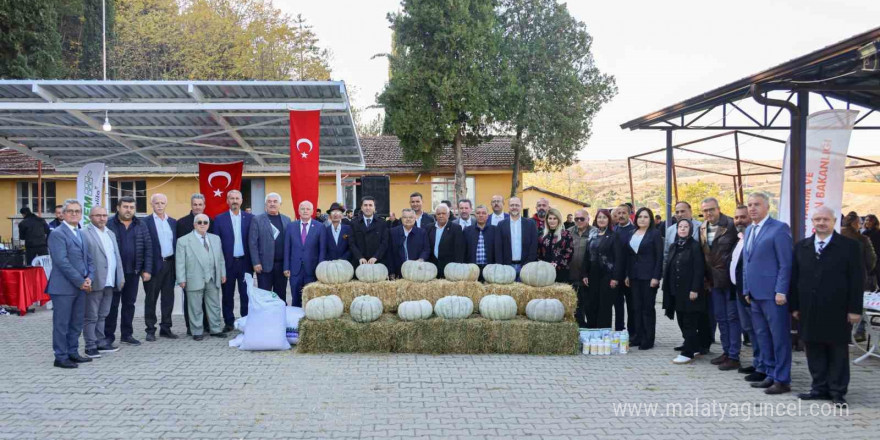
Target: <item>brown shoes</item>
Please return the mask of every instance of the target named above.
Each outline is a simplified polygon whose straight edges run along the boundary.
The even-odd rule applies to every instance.
[[[720,365],[729,359],[727,354],[723,354],[711,360],[710,363],[713,365]]]
[[[733,359],[728,358],[725,361],[718,365],[718,369],[722,371],[727,371],[739,369],[741,366],[740,361]]]
[[[787,393],[791,391],[790,385],[779,382],[775,382],[768,388],[764,390],[765,394],[772,395]]]

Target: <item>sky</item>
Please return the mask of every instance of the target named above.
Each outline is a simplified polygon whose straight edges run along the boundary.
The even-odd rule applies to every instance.
[[[614,1],[574,0],[566,2],[572,15],[585,24],[593,39],[593,53],[598,67],[616,78],[619,91],[612,101],[604,106],[593,122],[593,135],[578,156],[584,160],[619,159],[665,146],[665,135],[660,131],[622,131],[620,124],[837,42],[880,25],[880,0],[769,0],[703,1],[681,0],[664,1],[630,0]],[[301,13],[312,26],[322,46],[332,51],[331,67],[333,79],[345,81],[349,89],[354,89],[353,106],[370,107],[387,80],[387,61],[381,57],[371,59],[373,55],[390,51],[390,31],[386,13],[400,9],[400,0],[274,0],[276,6],[291,14]],[[877,154],[880,134],[856,130],[851,141],[850,154]],[[782,149],[772,144],[759,141],[743,147],[743,157],[761,159],[780,158]],[[732,150],[731,143],[720,140],[703,145],[703,151],[721,153]],[[675,133],[675,142],[686,141],[712,132]],[[828,107],[821,102],[811,102],[811,111]],[[781,132],[770,132],[771,136],[782,137]],[[382,110],[374,109],[367,115],[374,115]]]

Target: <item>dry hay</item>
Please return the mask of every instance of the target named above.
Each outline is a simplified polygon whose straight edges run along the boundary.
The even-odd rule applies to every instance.
[[[344,283],[332,285],[318,282],[311,283],[303,288],[303,304],[307,303],[309,299],[320,296],[331,295],[335,295],[339,296],[343,303],[345,312],[348,312],[352,301],[358,296],[367,295],[378,297],[382,301],[385,311],[395,311],[398,303],[396,298],[397,292],[393,281],[382,281],[374,283],[367,283],[359,281],[353,281]],[[394,309],[389,309],[392,305]]]
[[[461,281],[455,282],[441,279],[423,283],[401,280],[396,281],[398,294],[397,297],[398,304],[407,301],[426,299],[435,305],[438,300],[446,296],[464,296],[470,298],[474,303],[475,308],[479,304],[479,300],[487,294],[482,283],[474,281]]]
[[[348,314],[336,319],[321,321],[303,320],[300,325],[300,338],[297,350],[302,353],[353,352],[384,352],[442,354],[474,354],[493,353],[516,354],[548,354],[571,355],[577,353],[578,329],[575,322],[545,323],[532,321],[520,316],[508,321],[493,321],[474,315],[470,319],[446,320],[438,317],[408,322],[402,321],[393,314],[386,313],[376,322],[363,324],[354,322]]]
[[[573,321],[577,300],[575,291],[569,284],[559,283],[546,287],[532,287],[519,282],[505,285],[499,284],[484,284],[486,294],[509,295],[513,297],[517,304],[517,315],[525,315],[525,309],[528,302],[534,299],[539,299],[554,298],[560,300],[565,308],[565,320],[569,321]]]

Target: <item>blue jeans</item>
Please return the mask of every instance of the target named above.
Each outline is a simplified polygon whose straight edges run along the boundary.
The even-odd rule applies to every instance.
[[[730,358],[738,361],[742,342],[741,337],[741,329],[736,302],[736,299],[730,299],[730,289],[712,288],[712,305],[716,322],[720,331],[720,335],[723,352]]]
[[[751,307],[744,305],[739,299],[736,302],[742,330],[748,333],[752,345],[753,357],[753,366],[757,372],[766,374],[766,370],[761,360],[761,351],[759,342],[752,325],[751,314]]]

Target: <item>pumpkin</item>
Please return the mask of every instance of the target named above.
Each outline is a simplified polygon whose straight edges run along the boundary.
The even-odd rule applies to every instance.
[[[556,275],[556,269],[552,264],[542,261],[530,262],[521,268],[520,274],[520,278],[523,283],[533,287],[546,287],[555,283]]]
[[[450,281],[476,281],[479,279],[480,271],[479,267],[475,264],[455,263],[448,263],[444,269],[444,278]]]
[[[484,267],[483,272],[483,277],[486,282],[494,284],[512,284],[516,279],[516,270],[511,266],[499,264],[489,264]]]
[[[434,308],[437,315],[446,319],[464,319],[469,317],[473,311],[473,301],[469,298],[461,296],[445,296],[437,301]]]
[[[363,323],[375,321],[380,317],[383,311],[383,305],[380,299],[374,296],[364,295],[355,298],[352,302],[350,308],[350,315],[354,321]]]
[[[402,321],[411,321],[420,320],[429,318],[433,313],[433,308],[429,300],[422,300],[416,301],[406,301],[401,303],[398,307],[398,315]]]
[[[318,321],[330,319],[339,318],[343,312],[343,304],[341,299],[335,295],[328,295],[314,298],[308,301],[305,306],[305,315],[307,319]]]
[[[378,263],[373,264],[360,264],[355,271],[358,280],[368,283],[372,283],[388,280],[388,269],[384,264]]]
[[[506,295],[493,295],[485,295],[479,302],[479,311],[482,316],[492,320],[507,320],[512,319],[516,316],[517,310],[517,304],[513,297]]]
[[[404,279],[416,282],[426,282],[435,279],[437,275],[437,268],[433,263],[414,261],[413,260],[404,262],[401,268],[401,273]]]
[[[529,319],[544,322],[558,322],[562,321],[565,312],[564,305],[557,299],[533,299],[526,305],[526,314]]]
[[[319,263],[316,269],[316,279],[322,283],[329,284],[339,284],[351,281],[354,274],[354,269],[350,262],[346,260],[330,260]]]

